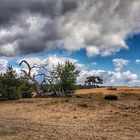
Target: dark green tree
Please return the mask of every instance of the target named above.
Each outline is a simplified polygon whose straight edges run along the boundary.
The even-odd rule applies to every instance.
[[[9,65],[7,68],[5,73],[0,75],[0,98],[3,100],[13,100],[21,98],[20,87],[21,82],[19,78],[18,79],[16,73],[12,67],[12,66]]]
[[[52,80],[50,81],[53,81],[57,86],[57,90],[59,89],[60,92],[66,94],[73,93],[76,82],[76,80],[79,75],[80,71],[78,70],[77,69],[75,63],[72,62],[68,60],[67,60],[63,63],[65,64],[62,64],[58,63],[57,65],[53,67],[53,69],[51,73]]]
[[[90,76],[86,78],[85,85],[92,86],[96,87],[96,86],[104,84],[103,83],[103,79],[99,78],[101,77],[95,76]]]

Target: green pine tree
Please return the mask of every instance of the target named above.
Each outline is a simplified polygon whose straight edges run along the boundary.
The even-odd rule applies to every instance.
[[[19,78],[18,79],[15,71],[14,71],[12,66],[10,64],[7,68],[5,73],[0,75],[0,95],[1,99],[6,100],[13,100],[21,98],[21,94],[20,87],[21,82]]]

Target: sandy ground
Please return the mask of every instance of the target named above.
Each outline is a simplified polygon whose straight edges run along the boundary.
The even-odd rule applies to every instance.
[[[74,98],[66,100],[61,98],[27,99],[23,99],[15,101],[5,102],[0,102],[0,140],[140,140],[140,88],[127,88],[121,87],[114,91],[112,91],[105,89],[93,89],[77,90],[77,94],[82,94],[84,98]],[[104,100],[104,96],[111,93],[111,94],[115,94],[119,97],[119,101],[110,101]]]

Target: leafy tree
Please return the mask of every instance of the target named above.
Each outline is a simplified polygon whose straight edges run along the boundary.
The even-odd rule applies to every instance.
[[[12,100],[21,98],[20,89],[20,84],[21,82],[19,78],[17,78],[16,73],[13,69],[12,66],[9,65],[7,68],[6,72],[5,73],[0,75],[0,95],[1,99],[6,100]]]
[[[94,76],[90,76],[86,78],[85,85],[89,84],[87,85],[91,86],[102,85],[103,83],[103,79],[101,79],[101,78],[97,76],[98,77]]]
[[[78,70],[77,69],[75,63],[72,62],[68,60],[67,60],[63,63],[65,64],[62,64],[58,63],[57,65],[53,67],[53,70],[51,72],[51,79],[53,80],[50,80],[56,84],[56,86],[57,90],[58,90],[62,93],[68,94],[73,92],[75,86],[76,80],[79,75],[80,71]]]

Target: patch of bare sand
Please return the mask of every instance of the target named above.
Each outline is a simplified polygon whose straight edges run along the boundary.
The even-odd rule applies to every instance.
[[[118,93],[123,92],[132,93],[136,93],[140,94],[140,87],[131,87],[123,86],[125,87],[118,86],[113,88],[116,88],[116,90],[110,90],[107,88],[96,88],[86,89],[82,89],[76,90],[76,94],[88,94],[93,93],[98,94],[96,93],[101,94],[105,94],[103,95]]]
[[[0,102],[0,140],[62,140],[139,140],[140,136],[140,102],[138,99],[140,98],[139,94],[135,95],[131,100],[131,94],[120,96],[118,101],[107,101],[103,99],[104,95],[102,94],[92,94],[92,96],[88,96],[83,98],[75,98],[67,100],[60,98],[33,99],[24,99],[16,101],[6,102]],[[104,91],[98,91],[98,93]],[[84,103],[87,106],[83,106]]]

